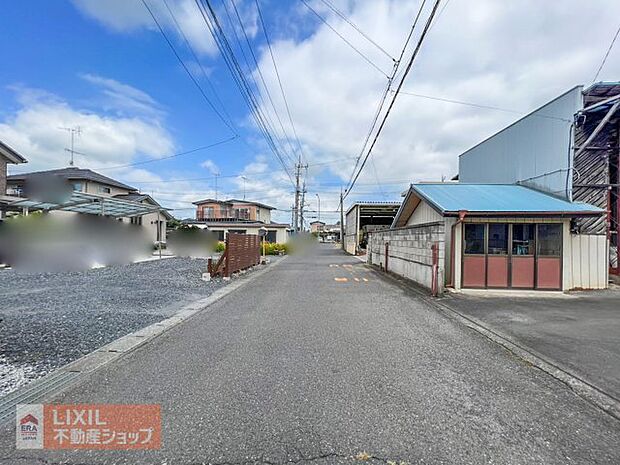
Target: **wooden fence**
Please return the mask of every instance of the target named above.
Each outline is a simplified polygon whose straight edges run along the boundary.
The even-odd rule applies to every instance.
[[[248,268],[260,264],[260,237],[256,235],[229,233],[227,236],[225,250],[214,267],[210,258],[208,262],[208,271],[211,276],[220,276],[228,277],[234,273]]]

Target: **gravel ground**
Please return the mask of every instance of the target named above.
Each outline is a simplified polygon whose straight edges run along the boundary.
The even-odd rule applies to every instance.
[[[34,274],[20,274],[13,270],[0,270],[0,396],[7,394],[20,386],[76,359],[122,336],[164,319],[178,311],[185,304],[206,297],[225,284],[220,278],[206,283],[199,278],[207,266],[205,259],[168,258],[159,260],[78,272]]]

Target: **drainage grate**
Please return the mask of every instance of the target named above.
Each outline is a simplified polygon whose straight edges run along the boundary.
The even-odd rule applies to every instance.
[[[75,372],[60,371],[51,374],[38,381],[33,382],[33,384],[17,390],[0,399],[0,425],[7,423],[14,418],[17,404],[36,403],[51,396],[67,386],[77,379],[81,373]]]

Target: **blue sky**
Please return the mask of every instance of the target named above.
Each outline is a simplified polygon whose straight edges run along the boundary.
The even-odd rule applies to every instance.
[[[14,172],[67,166],[68,133],[58,128],[80,126],[83,134],[76,140],[77,166],[95,169],[149,192],[181,218],[192,216],[191,201],[215,195],[213,175],[219,172],[218,197],[242,197],[245,183],[247,198],[278,206],[276,220],[289,221],[293,190],[283,169],[261,137],[192,0],[168,0],[168,4],[210,78],[224,107],[218,110],[230,116],[237,138],[216,147],[169,159],[160,158],[230,139],[234,134],[208,106],[171,51],[140,0],[94,0],[54,1],[7,2],[0,20],[0,50],[5,65],[0,76],[0,138],[29,158],[30,164],[14,168]],[[527,112],[576,84],[589,84],[618,25],[620,6],[614,1],[593,0],[584,11],[582,3],[570,0],[563,3],[509,0],[505,2],[453,0],[447,3],[431,32],[404,89],[419,96],[401,95],[374,154],[349,199],[394,200],[409,182],[452,176],[457,170],[457,154]],[[337,193],[350,175],[386,80],[299,1],[260,0],[295,125],[308,165],[308,209],[317,210],[317,192],[321,197],[324,220],[336,220]],[[418,7],[417,0],[331,1],[392,56],[398,53]],[[292,133],[253,0],[234,0],[287,133]],[[162,0],[147,0],[170,40],[211,100],[219,104]],[[320,0],[309,2],[346,39],[385,71],[391,70],[391,61]],[[620,71],[619,51],[613,49],[599,79],[619,80]],[[222,0],[213,2],[231,40],[242,31],[229,25]],[[505,108],[518,113],[489,110],[427,98],[438,97]],[[243,71],[258,78],[254,65]],[[584,32],[583,23],[599,25]],[[264,87],[256,90],[267,103]],[[580,17],[569,12],[582,10]]]

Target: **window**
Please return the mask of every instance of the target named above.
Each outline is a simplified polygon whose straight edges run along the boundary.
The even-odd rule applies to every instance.
[[[220,231],[215,231],[217,238],[218,241],[224,241],[225,239],[225,231],[223,230],[218,230]]]
[[[107,194],[111,193],[111,189],[109,187],[103,186],[99,186],[99,192],[102,193],[107,193]]]
[[[488,254],[503,255],[507,255],[508,251],[508,224],[496,223],[490,223],[489,226],[488,250]]]
[[[135,216],[130,218],[130,224],[142,226],[142,216]]]
[[[250,213],[248,208],[237,208],[239,209],[235,209],[235,217],[239,219],[243,219],[248,220],[250,219]]]
[[[535,224],[514,224],[513,227],[512,254],[517,256],[530,255],[534,255],[535,249],[534,250],[535,240]]]
[[[213,218],[214,216],[214,208],[212,207],[203,207],[203,218]]]
[[[485,252],[484,241],[485,243],[485,224],[465,224],[465,254],[484,254]]]
[[[275,230],[268,230],[267,234],[265,238],[266,241],[272,243],[276,243],[277,239],[277,231]]]
[[[247,230],[243,229],[237,230],[239,229],[232,229],[228,231],[229,235],[230,233],[237,234],[246,234]]]
[[[82,183],[80,182],[73,182],[72,185],[73,191],[80,192],[82,191]]]
[[[554,256],[558,257],[561,256],[562,246],[562,224],[538,224],[538,248],[537,253],[541,256]]]

